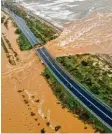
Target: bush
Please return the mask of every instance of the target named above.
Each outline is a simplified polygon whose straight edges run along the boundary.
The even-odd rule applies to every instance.
[[[112,70],[109,64],[105,63],[105,61],[103,61],[96,56],[95,55],[87,54],[81,54],[83,55],[68,56],[58,57],[57,60],[70,74],[82,84],[84,85],[86,89],[90,91],[94,94],[111,107],[112,107],[111,101],[108,96],[111,94],[112,94],[112,78],[108,75],[111,74],[111,69]],[[104,66],[108,66],[110,69],[110,70],[102,69],[106,67]],[[100,64],[104,65],[102,66],[104,67],[100,67]]]
[[[45,69],[43,73],[43,74],[46,78],[47,75],[47,80],[51,87],[53,92],[60,101],[62,105],[62,106],[67,107],[70,111],[71,112],[74,114],[74,113],[78,115],[80,119],[84,121],[84,122],[91,123],[94,127],[96,130],[94,131],[103,132],[109,132],[111,131],[107,128],[89,112],[74,98],[76,97],[74,97],[60,84],[50,71],[46,68]]]
[[[4,22],[4,26],[8,29],[8,19]]]
[[[15,32],[17,34],[21,34],[21,31],[18,27]]]
[[[97,84],[93,84],[91,88],[90,89],[93,93],[99,95],[100,86]]]
[[[28,40],[21,31],[21,35],[20,33],[19,37],[17,41],[20,48],[20,50],[23,50],[21,51],[26,50],[30,50],[32,47]]]
[[[4,15],[2,18],[1,16],[1,23],[4,23],[5,17]]]
[[[27,14],[23,9],[22,11],[19,7],[8,4],[7,3],[8,8],[15,13],[24,19],[27,25],[28,25],[30,29],[38,39],[44,43],[52,39],[54,39],[58,36],[56,30],[48,25],[39,20],[36,19],[36,18],[29,15],[27,15]]]

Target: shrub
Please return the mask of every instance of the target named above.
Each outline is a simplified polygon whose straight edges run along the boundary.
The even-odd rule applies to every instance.
[[[18,27],[15,32],[17,34],[21,34],[21,31]]]
[[[4,23],[5,17],[4,15],[2,18],[1,16],[1,23]]]

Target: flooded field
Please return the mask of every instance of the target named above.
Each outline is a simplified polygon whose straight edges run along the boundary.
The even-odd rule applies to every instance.
[[[35,53],[34,50],[26,51],[20,51],[17,42],[18,35],[14,34],[16,29],[12,23],[12,22],[9,18],[7,27],[2,23],[2,37],[6,48],[8,52],[8,56],[2,46],[2,132],[14,133],[21,132],[25,133],[26,132],[61,132],[84,132],[88,133],[90,132],[94,132],[94,129],[89,125],[79,120],[77,115],[71,113],[67,109],[62,107],[62,106],[53,93],[45,78],[44,78],[42,74],[44,67],[39,58]],[[48,20],[57,26],[61,27],[61,28],[65,27],[63,31],[60,36],[56,39],[49,42],[45,45],[51,53],[51,54],[55,56],[72,55],[78,53],[98,53],[112,55],[112,17],[111,6],[112,8],[112,0],[53,0],[35,0],[29,1],[25,0],[20,3],[21,4],[32,11],[36,14]],[[11,46],[7,44],[6,39],[10,42]],[[95,10],[96,10],[93,14],[89,14]],[[8,18],[9,16],[3,13],[4,14]],[[80,18],[82,20],[76,20]],[[56,129],[59,128],[59,130]]]
[[[106,12],[108,11],[100,13],[98,12],[96,12],[92,13],[86,17],[80,20],[73,22],[64,28],[64,29],[60,36],[56,39],[52,41],[48,42],[46,46],[49,50],[54,56],[72,55],[81,53],[93,53],[112,55],[112,24],[112,12]]]
[[[2,132],[14,133],[21,132],[25,133],[28,132],[57,132],[55,131],[62,132],[94,132],[93,128],[89,125],[85,123],[78,119],[77,115],[74,114],[74,115],[70,113],[67,109],[62,107],[58,100],[57,100],[47,82],[43,76],[42,75],[43,69],[44,71],[44,66],[41,62],[39,58],[35,53],[34,50],[26,51],[20,51],[16,40],[18,36],[15,33],[16,28],[13,25],[11,20],[9,18],[7,29],[2,23],[2,37],[4,41],[5,45],[7,48],[9,55],[12,56],[15,64],[10,63],[6,53],[5,52],[3,47],[2,50]],[[7,43],[6,41],[5,43],[5,38],[7,38],[11,44],[10,48]],[[9,17],[8,16],[4,14],[7,18]],[[58,131],[57,128],[61,128]],[[15,55],[14,51],[15,53],[16,51],[16,57]],[[16,60],[18,55],[18,60]]]

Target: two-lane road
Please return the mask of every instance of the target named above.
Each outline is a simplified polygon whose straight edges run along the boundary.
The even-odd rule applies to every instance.
[[[43,47],[44,48],[36,49],[36,53],[39,54],[40,57],[48,68],[49,68],[57,79],[68,91],[69,92],[77,99],[80,103],[96,117],[105,125],[110,129],[112,130],[112,109],[102,103],[97,99],[85,90],[83,86],[82,88],[78,83],[74,81],[70,75],[67,74],[65,70],[61,68],[59,64],[54,60],[47,50]],[[14,20],[25,35],[27,37],[33,47],[36,44],[40,43],[26,25],[23,19],[14,14],[10,12]]]
[[[6,8],[2,9],[6,11],[4,12],[8,12],[6,13],[11,14],[9,15],[13,18],[17,25],[24,34],[32,46],[36,45],[37,44],[41,44],[42,42],[38,39],[37,39],[30,29],[29,29],[24,20],[24,19],[18,16],[8,9]]]
[[[96,99],[92,96],[82,87],[75,82],[56,62],[51,56],[45,48],[43,47],[44,48],[37,49],[36,52],[38,53],[45,64],[53,73],[55,77],[59,80],[59,82],[65,86],[71,94],[77,98],[81,104],[84,104],[82,105],[93,114],[109,128],[112,130],[112,109],[107,107],[106,105],[102,104]]]

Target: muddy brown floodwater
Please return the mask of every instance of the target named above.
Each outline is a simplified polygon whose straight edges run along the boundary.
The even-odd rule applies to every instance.
[[[80,19],[71,23],[71,24],[66,25],[66,26],[60,36],[54,40],[48,42],[46,46],[51,53],[55,56],[72,55],[77,54],[90,53],[97,54],[95,53],[103,54],[112,55],[112,16],[112,12],[94,12],[90,14],[82,19]]]
[[[41,62],[39,58],[35,53],[34,50],[26,51],[24,52],[19,50],[19,48],[16,41],[17,37],[18,36],[14,34],[16,29],[13,25],[10,19],[9,18],[8,25],[8,30],[2,23],[2,36],[6,47],[7,47],[9,55],[13,56],[12,60],[14,60],[15,64],[11,64],[3,48],[2,49],[2,132],[9,132],[7,133],[15,132],[13,133],[21,132],[25,133],[30,132],[39,132],[42,130],[48,132],[55,132],[55,127],[57,126],[61,126],[61,127],[58,132],[94,132],[93,128],[89,125],[85,124],[80,120],[77,117],[77,115],[74,115],[68,112],[67,108],[63,109],[61,105],[60,103],[59,105],[57,98],[54,96],[52,91],[44,77],[40,74],[44,71],[44,66]],[[11,44],[11,48],[13,48],[14,49],[10,49],[8,45],[5,41],[3,34],[4,34]],[[14,52],[16,52],[16,55],[14,55]],[[8,16],[4,14],[7,18]],[[16,60],[17,58],[18,56],[18,60]]]

